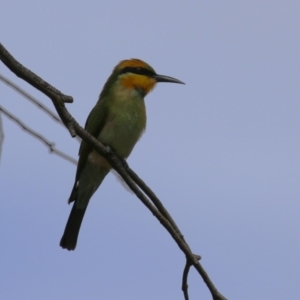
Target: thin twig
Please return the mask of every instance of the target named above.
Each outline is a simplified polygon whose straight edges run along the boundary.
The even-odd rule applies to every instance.
[[[0,112],[0,158],[1,160],[2,153],[2,149],[4,141],[5,136],[4,133],[2,118],[2,114]]]
[[[60,124],[65,127],[63,123],[60,118],[49,109],[45,106],[38,100],[34,97],[22,89],[14,83],[2,75],[0,73],[0,80],[9,86],[27,99],[29,100],[37,106],[52,118]]]
[[[182,283],[182,292],[183,290],[185,300],[189,300],[188,289],[188,274],[192,265],[192,264],[188,258],[186,260],[186,264],[183,272]],[[201,258],[200,256],[196,256],[196,257],[199,261]]]
[[[66,129],[66,127],[62,121],[59,117],[59,116],[54,113],[33,96],[31,95],[27,92],[22,89],[17,85],[8,79],[4,76],[0,74],[0,80],[6,84],[25,98],[34,104],[43,111],[49,116],[61,125]],[[76,139],[80,142],[81,142],[81,140],[77,135]]]
[[[190,268],[192,265],[188,259],[187,258],[186,263],[183,273],[182,284],[182,292],[183,290],[185,300],[189,300],[188,289],[188,282],[187,284],[188,279],[188,275]]]
[[[7,111],[7,110],[0,106],[0,112],[1,112],[11,119],[12,121],[16,123],[25,131],[37,139],[42,142],[49,148],[49,153],[53,153],[66,160],[76,165],[77,165],[77,160],[68,155],[61,151],[55,148],[55,143],[53,143],[49,141],[43,136],[32,129],[30,128],[21,121],[11,113]]]

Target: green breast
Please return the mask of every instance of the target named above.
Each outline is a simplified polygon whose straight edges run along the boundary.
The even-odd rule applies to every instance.
[[[110,146],[115,151],[117,155],[124,158],[128,157],[136,143],[145,129],[146,125],[146,112],[144,100],[142,96],[136,92],[132,92],[131,94],[127,95],[122,94],[116,95],[109,104],[107,121],[99,136],[99,140],[103,143]]]

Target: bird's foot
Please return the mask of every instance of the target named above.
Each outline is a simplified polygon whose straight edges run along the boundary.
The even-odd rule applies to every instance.
[[[106,149],[107,152],[111,154],[112,153],[114,153],[112,149],[109,145],[104,145]]]

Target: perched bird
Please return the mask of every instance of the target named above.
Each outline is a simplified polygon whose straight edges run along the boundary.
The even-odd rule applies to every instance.
[[[155,86],[157,82],[169,82],[183,84],[183,82],[174,78],[168,76],[158,75],[151,66],[139,59],[122,60],[114,69],[104,86],[97,103],[88,116],[85,127],[86,130],[103,144],[109,146],[118,157],[125,159],[129,156],[133,148],[145,129],[146,125],[146,112],[144,98]],[[110,171],[111,167],[107,160],[86,143],[82,141],[79,151],[79,160],[74,185],[68,203],[74,202],[65,230],[60,242],[60,247],[70,250],[75,249],[80,228],[84,215],[91,197],[98,188],[105,177]]]

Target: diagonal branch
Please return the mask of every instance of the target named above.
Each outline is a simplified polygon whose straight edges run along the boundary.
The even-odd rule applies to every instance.
[[[148,187],[142,179],[138,177],[138,176],[133,170],[128,167],[126,170],[130,176],[134,181],[148,197],[149,197],[156,207],[165,218],[168,219],[174,229],[184,242],[184,237],[182,233],[180,231],[174,220],[172,218],[161,202],[157,197],[153,191]]]
[[[34,87],[46,95],[51,98],[54,94],[62,101],[65,103],[72,103],[74,99],[70,96],[68,96],[63,94],[55,88],[38,76],[26,68],[13,58],[7,50],[0,43],[1,47],[1,59],[4,64],[16,75],[21,78],[22,78],[23,80],[25,75],[27,79],[26,81]]]
[[[70,132],[73,137],[78,135],[98,152],[106,158],[114,169],[118,172],[123,179],[136,195],[152,213],[171,235],[179,247],[184,253],[187,259],[195,268],[201,276],[211,293],[214,300],[227,300],[223,295],[219,293],[204,269],[200,264],[198,260],[182,237],[179,230],[173,227],[173,222],[167,218],[167,214],[161,212],[153,205],[149,199],[136,184],[133,179],[128,173],[121,160],[111,151],[100,143],[97,139],[92,136],[79,125],[66,109],[64,103],[72,100],[72,98],[64,95],[32,72],[23,66],[12,57],[4,47],[0,43],[0,58],[7,67],[18,76],[26,81],[47,95],[52,101],[60,117]]]

